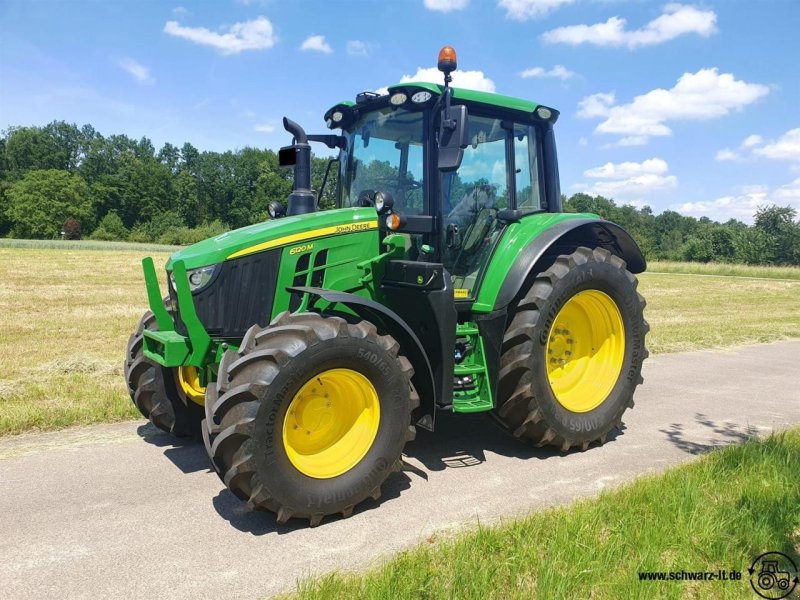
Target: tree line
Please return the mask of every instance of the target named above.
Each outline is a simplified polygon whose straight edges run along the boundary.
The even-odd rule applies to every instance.
[[[240,150],[222,152],[200,151],[188,142],[179,147],[166,142],[158,151],[148,138],[134,139],[125,135],[104,136],[90,125],[79,127],[59,120],[41,127],[11,127],[0,136],[0,236],[24,238],[90,237],[96,239],[183,244],[192,243],[229,229],[267,220],[267,203],[273,200],[285,201],[292,188],[292,170],[279,168],[277,152],[247,147]],[[752,227],[734,218],[722,224],[705,217],[698,219],[669,210],[655,215],[650,208],[616,204],[613,199],[579,193],[563,200],[566,211],[595,213],[628,229],[650,259],[659,259],[800,265],[800,226],[795,209],[771,205],[758,208]],[[329,160],[315,156],[312,167],[313,188],[320,189]],[[332,207],[334,195],[333,171],[320,205]]]

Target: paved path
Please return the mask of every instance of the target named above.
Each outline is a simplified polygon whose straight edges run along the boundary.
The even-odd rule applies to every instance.
[[[624,431],[602,447],[564,456],[550,451],[531,449],[505,436],[480,415],[441,416],[436,435],[421,433],[409,453],[407,470],[390,478],[380,502],[369,501],[350,519],[329,521],[312,530],[302,523],[278,526],[270,514],[249,512],[210,471],[202,444],[173,445],[170,438],[136,422],[0,439],[0,589],[4,598],[221,598],[257,599],[292,587],[298,576],[341,568],[356,568],[428,537],[432,532],[521,512],[593,494],[647,472],[654,472],[688,460],[712,447],[743,440],[749,432],[764,433],[800,422],[800,340],[714,353],[703,352],[656,356],[645,363],[646,384],[637,395],[637,407],[626,414]]]

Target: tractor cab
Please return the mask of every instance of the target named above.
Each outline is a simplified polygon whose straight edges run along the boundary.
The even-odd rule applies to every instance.
[[[420,82],[390,86],[385,94],[366,92],[357,95],[355,102],[341,102],[325,112],[325,123],[340,135],[311,135],[306,138],[339,149],[335,207],[374,207],[379,215],[379,225],[383,234],[402,233],[408,240],[406,259],[442,263],[452,278],[457,300],[474,299],[489,258],[505,225],[537,212],[562,212],[553,128],[559,114],[556,110],[528,101],[482,92],[450,87],[451,73],[456,67],[456,56],[452,48],[444,47],[437,62],[444,75],[444,85]],[[297,164],[291,157],[284,164]],[[284,157],[294,147],[284,148]]]

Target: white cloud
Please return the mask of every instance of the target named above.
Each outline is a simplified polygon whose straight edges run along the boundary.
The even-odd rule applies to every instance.
[[[790,183],[782,186],[775,191],[772,197],[774,198],[777,204],[789,204],[800,210],[800,178],[797,178]]]
[[[766,140],[762,136],[755,134],[750,135],[741,142],[738,152],[727,148],[717,151],[716,160],[723,161],[762,157],[773,160],[778,160],[794,162],[800,162],[800,127],[788,131],[776,140]]]
[[[542,40],[547,43],[559,43],[578,45],[586,43],[601,46],[625,46],[631,49],[663,43],[683,35],[692,33],[707,37],[715,33],[717,16],[713,11],[700,9],[694,6],[677,4],[667,4],[662,14],[639,29],[632,30],[626,29],[627,19],[615,16],[602,23],[590,25],[577,25],[556,28],[541,35]]]
[[[587,138],[583,137],[580,137],[578,141],[578,146],[583,147],[587,147],[589,144]]]
[[[541,18],[563,6],[573,3],[576,0],[498,0],[498,6],[506,10],[506,17],[520,21],[524,21]]]
[[[143,84],[150,85],[156,81],[152,76],[149,68],[135,60],[130,58],[123,58],[119,60],[119,66],[133,77],[139,82]]]
[[[204,27],[183,27],[176,21],[168,21],[163,29],[165,33],[191,41],[198,44],[210,46],[227,55],[239,53],[246,50],[271,49],[277,41],[271,22],[265,17],[261,16],[253,20],[236,23],[228,27],[226,31],[220,33],[212,31]]]
[[[585,193],[592,195],[601,195],[622,202],[643,201],[653,192],[674,189],[677,185],[677,179],[674,175],[663,176],[651,174],[637,176],[622,180],[598,181],[593,183],[588,188],[581,186]]]
[[[651,158],[639,163],[634,162],[610,163],[584,171],[584,176],[595,181],[588,184],[584,183],[577,184],[573,187],[592,195],[600,195],[628,203],[641,203],[653,193],[673,189],[677,186],[678,181],[676,177],[668,174],[669,168],[667,162],[659,158]]]
[[[752,186],[747,186],[741,189],[738,194],[724,196],[713,200],[707,201],[688,202],[671,206],[675,211],[691,216],[707,216],[712,219],[723,222],[731,218],[735,218],[749,223],[753,222],[753,216],[759,207],[770,204],[789,205],[800,211],[800,177],[789,183],[774,189],[764,185]]]
[[[609,147],[629,147],[642,146],[648,144],[649,138],[645,136],[633,135],[635,136],[627,136],[620,139],[613,144],[606,145]]]
[[[346,45],[346,50],[349,55],[354,56],[365,56],[369,55],[372,50],[373,45],[370,43],[358,40],[349,40]]]
[[[489,92],[495,92],[496,88],[494,81],[489,78],[481,71],[465,71],[457,70],[452,73],[453,80],[452,86],[457,87]],[[443,74],[435,67],[425,68],[420,67],[414,75],[403,75],[400,80],[400,83],[416,82],[429,82],[439,84],[443,84],[444,78]]]
[[[171,11],[174,16],[185,16],[189,14],[189,13],[188,9],[182,6],[175,6]]]
[[[310,35],[301,45],[299,50],[321,52],[327,54],[333,53],[333,49],[328,43],[323,35]]]
[[[796,128],[788,131],[777,140],[769,142],[762,146],[753,148],[753,154],[774,160],[796,161],[800,161],[800,128]],[[763,139],[758,136],[751,136],[744,141],[745,144],[753,138],[759,139],[750,146],[755,146],[763,142]]]
[[[746,148],[750,148],[762,144],[764,140],[760,135],[753,134],[749,136],[742,142],[741,147]]]
[[[577,116],[581,118],[590,118],[607,117],[615,101],[615,95],[612,91],[611,93],[597,93],[586,97],[579,101]]]
[[[462,10],[468,5],[468,0],[424,0],[424,6],[429,10],[446,13],[448,12]]]
[[[562,65],[555,65],[552,69],[548,70],[542,67],[533,67],[520,72],[520,77],[525,78],[556,78],[565,81],[574,77],[577,74],[567,69]]]
[[[261,133],[271,133],[275,131],[275,126],[270,124],[258,124],[254,126],[254,131]]]
[[[614,134],[630,137],[639,145],[648,141],[651,136],[671,136],[672,130],[665,124],[670,121],[707,120],[722,117],[734,110],[739,110],[769,93],[768,86],[738,80],[730,73],[719,73],[718,68],[700,69],[697,73],[684,73],[671,89],[656,89],[636,97],[628,104],[614,105],[614,94],[594,94],[579,101],[578,116],[584,118],[605,118],[596,128],[595,133]]]
[[[621,179],[646,174],[654,174],[659,175],[667,173],[668,169],[667,162],[659,158],[651,158],[640,163],[632,162],[624,162],[616,164],[611,162],[584,172],[585,176],[592,179]]]
[[[737,152],[733,151],[728,148],[725,148],[718,151],[715,156],[715,160],[722,162],[727,161],[733,161],[740,160],[740,156]]]

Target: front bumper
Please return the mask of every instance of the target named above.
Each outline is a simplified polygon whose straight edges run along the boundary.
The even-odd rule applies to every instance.
[[[176,331],[174,320],[164,305],[152,257],[146,257],[142,262],[150,309],[153,313],[158,327],[157,331],[145,330],[143,338],[143,354],[150,360],[166,367],[190,366],[203,367],[208,361],[207,357],[212,345],[211,339],[197,315],[195,310],[184,262],[176,261],[173,265],[173,275],[175,283],[175,289],[181,314],[181,319],[188,335],[182,335]]]

